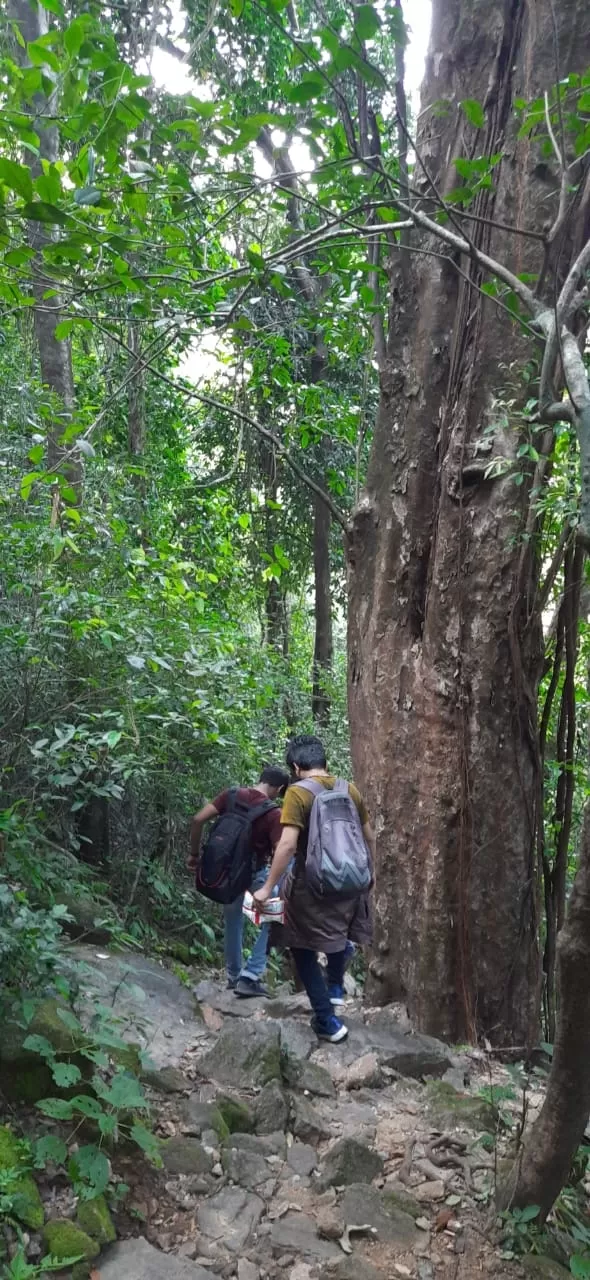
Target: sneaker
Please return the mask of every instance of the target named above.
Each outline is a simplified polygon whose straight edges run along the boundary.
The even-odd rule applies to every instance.
[[[234,994],[241,998],[268,997],[268,989],[260,980],[242,976],[237,979],[234,989]]]
[[[228,990],[234,991],[238,980],[237,978],[228,978],[226,988]]]
[[[312,1019],[312,1028],[319,1039],[333,1043],[339,1043],[347,1037],[348,1033],[348,1028],[334,1015],[323,1022],[316,1018]]]
[[[343,1005],[345,998],[345,994],[344,987],[333,984],[328,986],[328,992],[330,1000],[333,1006]]]

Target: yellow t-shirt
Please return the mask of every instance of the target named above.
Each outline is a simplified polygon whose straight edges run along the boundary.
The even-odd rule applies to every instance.
[[[283,803],[281,811],[281,825],[292,826],[304,831],[307,827],[315,796],[308,790],[299,786],[295,783],[288,788]],[[360,793],[354,784],[350,782],[349,787],[350,794],[357,808],[363,827],[369,822],[369,815],[364,801]],[[310,780],[321,783],[328,789],[333,789],[336,779],[333,775],[319,776],[314,775]]]

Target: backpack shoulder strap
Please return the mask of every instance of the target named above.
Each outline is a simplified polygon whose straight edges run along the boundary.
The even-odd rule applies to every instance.
[[[294,785],[306,790],[310,792],[312,795],[317,796],[326,790],[322,784],[312,779],[309,779],[301,781],[297,781]]]
[[[349,794],[349,783],[345,780],[341,778],[336,778],[333,790],[342,794]]]
[[[225,812],[233,812],[235,809],[237,800],[238,788],[236,787],[228,788],[227,795],[227,803]]]
[[[249,806],[249,819],[251,823],[269,811],[278,807],[275,802],[267,798],[265,800],[254,806]]]

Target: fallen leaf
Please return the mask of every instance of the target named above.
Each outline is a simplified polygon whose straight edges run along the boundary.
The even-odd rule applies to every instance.
[[[211,1030],[215,1032],[221,1030],[223,1023],[223,1016],[217,1011],[207,1004],[203,1004],[201,1007],[202,1016],[206,1026]]]
[[[453,1218],[453,1214],[452,1209],[442,1208],[437,1215],[434,1224],[434,1228],[435,1232],[440,1232],[444,1231],[448,1224]]]

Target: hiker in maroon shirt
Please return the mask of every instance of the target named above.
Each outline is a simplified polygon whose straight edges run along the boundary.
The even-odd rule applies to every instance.
[[[247,963],[243,966],[242,944],[243,936],[243,893],[233,902],[224,906],[225,935],[224,940],[225,960],[229,988],[242,998],[269,994],[261,979],[266,969],[269,925],[264,925],[259,929],[257,939]],[[251,888],[256,889],[265,883],[275,850],[281,836],[280,809],[276,806],[254,820],[251,831],[251,846],[255,868]],[[274,801],[283,793],[290,779],[285,770],[267,765],[261,772],[260,779],[256,786],[237,789],[237,799],[250,807],[258,806],[264,798]],[[204,805],[193,819],[191,827],[191,852],[187,865],[190,870],[195,870],[198,862],[203,828],[209,822],[218,818],[226,809],[230,793],[229,789],[219,794],[214,800]]]

